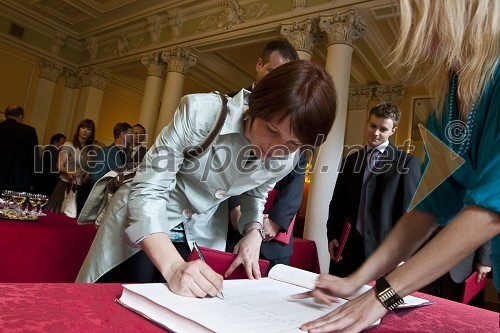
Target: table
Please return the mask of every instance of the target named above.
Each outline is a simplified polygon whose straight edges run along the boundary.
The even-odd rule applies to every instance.
[[[40,284],[0,284],[0,326],[3,333],[18,332],[147,332],[164,332],[161,328],[114,302],[121,294],[122,288],[120,284],[75,284],[70,283],[50,284],[42,283]],[[437,303],[430,306],[392,312],[383,318],[381,325],[370,330],[370,332],[398,333],[405,332],[433,333],[438,332],[442,333],[461,332],[467,333],[482,332],[498,332],[499,314],[491,311],[485,310],[415,292],[415,296],[426,298]]]
[[[49,282],[74,282],[80,268],[86,256],[95,235],[96,230],[93,224],[85,225],[78,225],[76,219],[70,218],[64,215],[47,212],[47,217],[41,217],[37,222],[25,222],[0,219],[0,243],[2,247],[0,254],[0,282],[28,282],[32,283]],[[290,264],[295,267],[319,273],[319,264],[316,246],[314,241],[297,238],[293,238],[294,249]]]
[[[64,215],[47,212],[47,216],[40,217],[38,221],[31,222],[0,219],[0,242],[1,246],[0,257],[0,282],[74,282],[81,265],[87,254],[96,232],[95,225],[78,225],[76,219],[70,218]]]
[[[317,250],[316,245],[314,241],[300,238],[293,238],[293,253],[290,259],[290,266],[291,266],[320,274],[320,268]]]

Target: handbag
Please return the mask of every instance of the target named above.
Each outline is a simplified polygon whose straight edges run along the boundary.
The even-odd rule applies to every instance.
[[[111,171],[98,180],[92,189],[86,202],[78,218],[78,224],[95,223],[96,227],[100,226],[108,207],[111,203],[114,196],[119,190],[124,191],[129,191],[121,188],[126,184],[130,184],[135,176],[137,167],[130,170],[122,172]],[[215,140],[219,134],[226,120],[228,111],[227,104],[227,97],[216,91],[214,93],[220,97],[221,101],[221,108],[214,126],[207,135],[203,142],[196,146],[186,148],[183,152],[184,158],[187,159],[198,157],[205,153]]]
[[[77,216],[77,204],[76,200],[77,190],[77,185],[75,182],[71,181],[67,183],[66,188],[64,195],[64,199],[61,206],[61,212],[65,214],[67,216],[72,218],[76,218]]]

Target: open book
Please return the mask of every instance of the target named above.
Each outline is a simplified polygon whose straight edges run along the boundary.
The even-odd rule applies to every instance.
[[[314,273],[283,265],[275,265],[269,273],[269,277],[258,280],[224,280],[224,300],[215,297],[199,298],[193,298],[180,296],[171,292],[166,284],[134,284],[124,285],[123,293],[118,302],[129,309],[142,315],[148,319],[173,332],[274,332],[303,332],[298,328],[304,323],[324,315],[348,301],[342,300],[338,303],[328,306],[317,304],[311,299],[301,300],[293,300],[290,296],[313,289],[318,275]],[[427,300],[412,297],[413,306],[420,304],[428,304]],[[374,325],[381,323],[377,321]]]

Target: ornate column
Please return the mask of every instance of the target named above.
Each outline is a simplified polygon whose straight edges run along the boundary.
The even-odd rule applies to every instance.
[[[35,127],[37,133],[38,139],[41,144],[45,143],[45,132],[53,97],[56,81],[63,71],[62,67],[46,60],[41,60],[40,65],[40,77],[36,94],[31,121],[32,126]]]
[[[319,27],[321,31],[325,32],[328,38],[326,70],[331,74],[337,90],[338,108],[335,122],[326,140],[321,148],[317,151],[314,170],[310,184],[304,234],[305,238],[315,240],[318,248],[321,270],[328,273],[329,261],[328,247],[326,235],[326,223],[328,216],[328,209],[337,177],[337,171],[342,155],[345,131],[350,72],[353,47],[355,40],[363,35],[366,25],[357,14],[355,9],[344,12],[325,15],[320,15]]]
[[[97,126],[101,109],[101,107],[103,92],[107,84],[111,79],[111,75],[95,67],[84,69],[79,72],[79,76],[82,82],[82,86],[80,93],[75,120],[74,120],[77,124],[80,120],[88,118],[93,120]]]
[[[154,135],[156,123],[158,116],[160,104],[161,91],[165,73],[165,63],[162,61],[160,53],[157,52],[141,58],[141,62],[147,69],[147,75],[139,117],[139,121],[146,129],[148,145],[149,147],[155,139]]]
[[[81,82],[78,76],[78,72],[72,69],[66,68],[64,72],[65,80],[65,86],[63,95],[62,100],[60,105],[58,121],[57,126],[57,132],[65,134],[68,138],[72,135],[75,128],[73,128],[77,125],[73,123],[77,105],[79,88],[81,87]]]
[[[192,55],[188,50],[179,47],[172,50],[166,51],[162,53],[162,59],[167,65],[167,75],[162,97],[162,102],[158,119],[156,126],[155,137],[159,134],[164,127],[170,122],[177,107],[182,94],[185,76],[189,67],[195,65],[197,61],[196,56]]]
[[[318,41],[318,37],[313,20],[310,18],[300,22],[296,21],[293,23],[285,23],[281,25],[281,36],[286,39],[287,39],[289,43],[293,45],[295,49],[296,49],[300,59],[305,60],[310,60],[312,56],[312,50],[314,46]]]
[[[344,157],[351,151],[365,144],[365,128],[369,103],[372,98],[374,87],[361,87],[359,88],[349,90],[347,122],[345,138],[345,142]]]

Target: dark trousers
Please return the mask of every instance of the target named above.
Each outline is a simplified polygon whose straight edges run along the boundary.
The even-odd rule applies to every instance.
[[[362,265],[365,260],[364,246],[364,242],[363,238],[357,229],[353,228],[349,235],[342,253],[342,259],[338,262],[331,260],[330,262],[329,273],[336,276],[341,277],[347,277],[355,271]]]
[[[159,271],[154,265],[144,251],[141,250],[137,253],[119,265],[109,271],[96,281],[99,283],[159,283],[166,282],[165,280]],[[191,252],[187,243],[173,243],[179,253],[184,260],[187,260]]]

